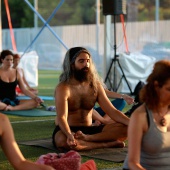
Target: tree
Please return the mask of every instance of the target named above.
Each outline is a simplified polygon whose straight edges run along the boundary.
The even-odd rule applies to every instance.
[[[8,0],[8,2],[11,18],[12,24],[14,28],[27,27],[32,27],[34,22],[33,21],[33,13],[26,3],[22,0]],[[2,28],[9,28],[8,23],[5,5],[3,0],[2,1]],[[29,2],[34,1],[32,0]]]
[[[86,24],[94,24],[95,22],[95,13],[94,8],[95,4],[95,0],[85,0],[87,1],[82,0],[76,1],[78,0],[66,0],[59,10],[57,12],[53,19],[51,20],[50,24],[51,26],[66,25]],[[39,1],[39,13],[46,19],[48,18],[54,9],[58,4],[60,2],[59,0],[53,1],[49,4],[49,2],[44,0],[40,0],[42,1]],[[42,22],[38,22],[40,23],[41,26],[42,24]],[[48,8],[44,8],[47,6],[48,6]]]
[[[63,4],[49,24],[52,26],[70,25],[87,24],[96,24],[96,0],[65,0]],[[127,5],[128,9],[127,18],[128,21],[146,21],[155,20],[155,0],[127,0]],[[14,28],[29,27],[34,27],[34,13],[29,7],[23,0],[8,0],[10,9],[12,23]],[[54,0],[56,1],[50,0],[51,1],[45,0],[38,0],[38,11],[42,16],[46,21],[61,0]],[[170,12],[169,8],[170,4],[170,1],[164,0],[159,0],[160,4],[160,19],[164,20],[166,19],[170,19]],[[7,20],[7,17],[4,5],[4,1],[2,0],[2,28],[9,28]],[[44,25],[42,21],[38,20],[38,27]],[[101,11],[101,22],[103,22],[103,15]],[[29,0],[30,3],[33,4],[34,0]]]

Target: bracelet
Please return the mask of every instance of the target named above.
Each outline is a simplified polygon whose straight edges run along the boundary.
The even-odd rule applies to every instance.
[[[121,99],[124,99],[124,94],[121,94]]]

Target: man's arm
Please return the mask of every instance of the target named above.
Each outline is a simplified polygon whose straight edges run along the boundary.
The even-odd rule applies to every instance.
[[[61,84],[57,86],[55,92],[55,101],[57,114],[58,124],[60,127],[62,132],[66,135],[67,139],[67,144],[70,146],[75,146],[76,144],[74,137],[71,131],[67,120],[68,116],[68,99],[70,94],[69,89],[66,85]]]
[[[103,111],[113,120],[120,123],[127,125],[128,125],[129,121],[129,118],[121,112],[114,107],[111,103],[107,96],[106,95],[106,94],[103,87],[100,84],[98,87],[98,102]]]

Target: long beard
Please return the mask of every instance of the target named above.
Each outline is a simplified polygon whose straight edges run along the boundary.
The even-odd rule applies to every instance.
[[[74,75],[75,79],[81,82],[86,81],[90,80],[89,79],[89,74],[90,76],[89,72],[89,68],[86,67],[84,68],[80,70],[79,70],[75,68],[74,71]],[[87,70],[88,69],[88,71],[84,71]]]

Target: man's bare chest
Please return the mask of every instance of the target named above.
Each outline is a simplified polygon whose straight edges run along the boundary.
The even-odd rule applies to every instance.
[[[70,90],[70,98],[69,96],[68,102],[69,108],[73,109],[74,110],[82,109],[89,110],[93,108],[95,104],[97,99],[97,95],[94,93],[94,89],[90,87],[85,87],[79,86],[77,87],[72,87]]]

